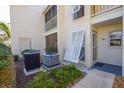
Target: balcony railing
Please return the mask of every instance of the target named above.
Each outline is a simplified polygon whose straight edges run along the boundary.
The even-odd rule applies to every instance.
[[[91,5],[91,16],[94,16],[108,11],[119,7],[122,5]]]
[[[48,31],[52,29],[57,27],[57,16],[54,17],[46,23],[45,24],[45,31]]]

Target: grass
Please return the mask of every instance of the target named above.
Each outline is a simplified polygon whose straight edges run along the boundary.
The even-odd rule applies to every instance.
[[[70,87],[76,83],[74,82],[76,82],[83,77],[84,77],[85,73],[83,73],[77,69],[74,65],[70,65],[68,66],[63,66],[60,68],[54,69],[49,72],[48,71],[44,72],[41,72],[37,74],[33,81],[29,82],[26,86],[26,87],[31,88],[61,88]]]

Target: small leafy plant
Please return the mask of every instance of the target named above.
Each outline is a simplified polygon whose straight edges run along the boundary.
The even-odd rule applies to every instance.
[[[33,81],[29,82],[26,86],[26,87],[33,88],[62,88],[69,87],[69,85],[73,85],[75,82],[77,80],[83,77],[84,77],[85,73],[83,73],[77,69],[74,65],[71,65],[67,66],[63,66],[59,68],[54,69],[50,71],[42,72],[38,73],[38,76],[37,74]]]
[[[49,47],[45,48],[46,53],[48,53],[52,52],[57,53],[57,48],[55,47]]]

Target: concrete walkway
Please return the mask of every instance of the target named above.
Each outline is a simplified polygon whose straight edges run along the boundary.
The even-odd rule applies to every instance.
[[[112,88],[113,83],[115,76],[115,75],[110,73],[95,69],[93,69],[89,71],[87,75],[74,86],[74,88]]]

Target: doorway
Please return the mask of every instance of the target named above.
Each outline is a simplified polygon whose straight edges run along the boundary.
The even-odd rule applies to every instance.
[[[23,50],[30,49],[32,48],[31,39],[31,38],[19,38],[19,46],[20,54]]]

